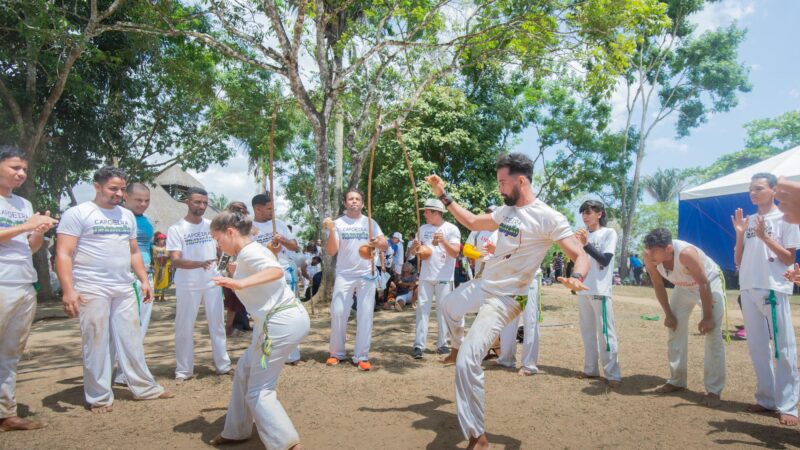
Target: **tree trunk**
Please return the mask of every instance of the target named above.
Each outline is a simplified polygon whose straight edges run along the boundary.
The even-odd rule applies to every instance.
[[[315,170],[316,176],[317,206],[319,225],[320,230],[324,229],[322,225],[322,220],[331,215],[331,193],[329,175],[327,129],[327,122],[323,119],[314,127],[314,135],[316,151]],[[327,303],[330,302],[335,272],[335,258],[323,253],[323,274],[322,281],[315,304],[317,299],[320,299]],[[326,246],[327,240],[332,236],[323,236],[323,250]]]
[[[644,150],[645,150],[644,139],[642,138],[639,143],[637,153],[632,187],[629,204],[630,205],[625,213],[625,218],[623,228],[621,259],[620,263],[625,264],[628,253],[628,247],[630,239],[630,234],[637,205],[639,182],[641,167],[643,159],[645,155]]]
[[[332,214],[338,215],[341,203],[343,180],[343,157],[344,135],[344,119],[341,110],[337,110],[335,117],[334,144],[335,156],[334,160],[335,164],[334,171],[334,181],[332,205]]]
[[[55,301],[54,295],[50,281],[50,270],[48,246],[49,241],[46,240],[43,244],[41,249],[33,255],[33,265],[37,273],[38,284],[40,288],[37,294],[38,301]],[[34,172],[33,161],[29,162],[29,176],[26,182],[20,188],[18,194],[32,203],[35,212],[37,211],[36,202],[36,192],[33,179],[35,179]]]

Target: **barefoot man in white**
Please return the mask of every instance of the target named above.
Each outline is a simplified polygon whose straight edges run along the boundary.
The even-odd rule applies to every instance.
[[[17,416],[16,387],[17,365],[26,344],[36,307],[36,291],[33,284],[38,280],[32,262],[32,254],[40,249],[44,240],[43,235],[57,223],[48,213],[43,214],[34,213],[30,201],[13,194],[13,190],[20,187],[27,179],[28,159],[24,151],[13,146],[1,146],[0,151],[0,431],[40,429],[45,425],[41,422],[24,419]]]
[[[208,206],[208,196],[205,190],[197,188],[189,188],[185,202],[188,208],[186,217],[169,228],[167,236],[167,248],[176,271],[175,275],[176,301],[175,331],[176,363],[175,380],[180,383],[194,376],[194,350],[193,332],[201,301],[204,305],[211,343],[214,366],[219,375],[231,372],[232,366],[226,350],[226,340],[222,289],[213,282],[212,278],[219,275],[217,268],[217,247],[210,233],[210,221],[202,216]]]
[[[251,343],[239,361],[234,379],[231,396],[222,433],[211,441],[213,446],[241,442],[250,438],[254,421],[261,440],[268,449],[301,450],[300,438],[291,421],[278,399],[276,391],[280,373],[287,358],[307,334],[310,328],[309,318],[304,307],[299,304],[293,292],[285,280],[282,265],[268,249],[251,239],[252,221],[245,215],[224,211],[211,222],[211,232],[222,251],[237,258],[237,266],[233,278],[214,277],[214,281],[219,285],[235,290],[237,295],[255,321],[253,337]]]
[[[152,302],[152,291],[136,240],[136,222],[132,212],[119,206],[125,190],[127,175],[122,170],[111,167],[103,167],[94,174],[95,199],[69,209],[63,214],[57,230],[57,274],[63,290],[63,306],[68,316],[80,318],[83,354],[85,400],[93,412],[111,412],[114,397],[112,389],[112,362],[110,358],[110,332],[116,336],[114,342],[118,362],[129,387],[136,399],[169,398],[173,395],[156,383],[145,362],[134,283],[133,272],[140,282],[144,302]]]
[[[757,208],[757,214],[744,217],[742,209],[737,209],[732,220],[736,234],[735,261],[739,269],[739,278],[743,313],[750,356],[757,376],[756,403],[747,409],[751,412],[778,412],[780,424],[794,426],[798,423],[798,401],[800,397],[800,379],[798,375],[796,342],[791,317],[789,298],[793,291],[792,283],[784,278],[784,274],[795,262],[797,249],[800,245],[800,231],[797,226],[786,222],[775,204],[777,178],[769,173],[758,173],[752,176],[749,189],[750,199]]]
[[[668,357],[671,375],[667,383],[657,389],[656,393],[669,393],[684,390],[687,385],[687,376],[689,317],[696,304],[701,303],[702,318],[698,325],[698,331],[705,336],[704,379],[706,394],[704,402],[707,406],[715,407],[720,405],[720,395],[725,383],[725,350],[722,330],[725,308],[724,280],[717,264],[700,249],[686,242],[672,239],[670,231],[660,227],[651,231],[644,238],[645,264],[659,302],[665,314],[664,324],[668,329]],[[663,283],[664,279],[669,280],[675,287],[669,300]]]
[[[587,256],[576,239],[566,218],[536,198],[531,186],[533,162],[523,154],[514,153],[499,157],[496,166],[499,191],[506,204],[493,213],[476,216],[453,201],[445,191],[445,183],[435,174],[426,179],[431,186],[434,195],[440,199],[459,222],[471,230],[498,230],[496,252],[487,260],[482,278],[460,285],[450,296],[462,297],[465,303],[482,303],[477,317],[462,344],[463,328],[459,320],[451,321],[446,312],[447,324],[454,343],[450,356],[456,360],[456,399],[459,422],[464,436],[469,439],[468,449],[489,449],[484,420],[484,374],[480,363],[505,326],[522,311],[530,284],[548,249],[554,241],[575,261],[574,278],[559,278],[567,288],[577,291],[585,290],[582,280],[589,267]]]

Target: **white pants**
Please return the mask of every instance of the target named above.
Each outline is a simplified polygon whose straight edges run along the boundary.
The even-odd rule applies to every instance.
[[[330,310],[331,314],[331,330],[329,351],[330,355],[340,360],[345,358],[346,330],[355,292],[357,302],[356,331],[356,339],[353,362],[367,361],[371,340],[372,327],[375,298],[376,281],[363,278],[347,278],[337,275],[335,279]]]
[[[17,366],[25,347],[35,313],[36,305],[36,292],[32,284],[16,284],[14,285],[0,285],[0,419],[17,416],[16,389]]]
[[[263,324],[259,321],[254,329],[254,337],[251,344],[239,360],[233,383],[232,392],[226,416],[224,428],[221,434],[224,438],[239,440],[250,438],[254,421],[260,438],[267,449],[284,450],[300,443],[299,436],[277,397],[276,390],[280,373],[290,352],[299,345],[310,329],[309,317],[304,307],[299,306],[279,312],[269,319],[268,330],[272,342],[271,353],[267,359],[266,368],[262,368],[260,364],[262,353],[263,334],[262,329]]]
[[[200,290],[191,290],[176,284],[175,348],[176,354],[176,366],[175,377],[186,379],[193,377],[194,351],[193,333],[201,301],[204,306],[211,342],[214,365],[217,373],[221,374],[229,372],[231,368],[231,362],[226,350],[226,340],[224,310],[222,288],[215,286]]]
[[[459,422],[465,438],[476,438],[485,432],[484,411],[484,373],[481,364],[488,351],[507,324],[521,313],[520,305],[509,297],[497,298],[484,293],[485,299],[479,310],[478,314],[459,350],[456,362],[456,377],[455,381],[457,410]]]
[[[410,304],[412,300],[413,295],[413,291],[410,291],[404,294],[400,294],[396,296],[396,301],[399,302],[403,302],[404,305]],[[440,307],[438,308],[441,308],[441,304]]]
[[[584,367],[583,372],[590,376],[600,376],[598,360],[602,363],[604,376],[611,381],[621,381],[620,368],[619,369],[617,339],[615,330],[613,309],[611,297],[606,297],[594,296],[579,295],[578,299],[580,328],[585,352]],[[607,337],[603,330],[604,317],[603,308],[605,302],[605,318]]]
[[[700,303],[699,294],[677,286],[673,291],[669,302],[670,308],[677,320],[677,330],[668,329],[668,357],[671,375],[668,383],[674,386],[687,388],[688,335],[690,326],[689,321],[690,315],[695,306]],[[705,335],[704,368],[704,383],[706,392],[719,395],[725,386],[725,347],[722,328],[724,318],[725,298],[721,283],[718,279],[711,282],[711,286],[713,302],[712,307],[712,316],[715,323],[714,329]]]
[[[427,338],[430,315],[434,297],[436,298],[437,305],[436,310],[436,318],[438,327],[436,347],[439,348],[446,347],[447,343],[447,330],[442,306],[443,300],[453,289],[453,285],[452,281],[443,282],[423,280],[419,282],[418,293],[418,298],[416,312],[416,329],[414,347],[425,350],[427,342]]]
[[[117,338],[114,342],[117,358],[130,390],[137,399],[155,399],[164,392],[164,388],[156,383],[145,362],[138,314],[134,291],[131,285],[115,287],[76,284],[75,288],[84,303],[79,306],[79,314],[82,342],[84,370],[84,388],[86,401],[91,406],[111,406],[114,398],[111,387],[112,377],[112,362],[109,349],[111,341],[110,336],[112,332]]]
[[[778,332],[773,342],[773,346],[777,346],[779,352],[778,359],[773,362],[775,354],[774,347],[770,348],[770,339],[774,331],[771,306],[765,302],[769,294],[769,290],[759,289],[741,290],[742,309],[747,335],[747,342],[750,355],[757,377],[757,384],[755,396],[756,402],[765,408],[794,416],[798,415],[797,404],[800,397],[800,381],[798,377],[796,341],[791,319],[790,305],[787,294],[775,293],[777,302],[776,309]]]
[[[539,279],[538,277],[530,284],[527,303],[521,315],[523,323],[524,333],[521,367],[530,373],[538,373],[537,360],[538,362],[540,336],[539,321]],[[500,337],[501,355],[496,362],[507,367],[516,368],[516,359],[517,333],[519,322],[519,316],[510,322],[502,332]]]
[[[136,291],[137,310],[138,312],[141,330],[141,336],[142,344],[144,344],[145,337],[148,329],[152,312],[153,302],[144,303],[144,295],[142,289],[141,283],[139,280],[135,280],[134,284]],[[114,343],[113,342],[110,348],[112,361],[117,364],[117,366],[114,371],[114,382],[120,384],[125,384],[125,380],[121,369],[118,364]],[[148,274],[149,281],[152,287],[152,274]],[[112,342],[116,337],[112,332]]]
[[[485,297],[485,295],[481,288],[482,280],[476,279],[461,284],[453,291],[441,300],[441,307],[448,333],[451,339],[451,344],[453,349],[459,349],[464,339],[465,315],[471,313],[477,313]]]

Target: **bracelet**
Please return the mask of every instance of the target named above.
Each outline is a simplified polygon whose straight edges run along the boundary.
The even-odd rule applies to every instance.
[[[445,207],[449,207],[453,202],[453,200],[451,196],[449,196],[446,192],[442,192],[444,193],[437,198],[443,203]]]

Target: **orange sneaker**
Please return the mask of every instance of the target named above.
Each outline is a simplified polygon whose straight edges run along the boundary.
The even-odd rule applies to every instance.
[[[326,365],[330,366],[334,366],[338,364],[340,360],[335,357],[331,356],[326,361]]]
[[[358,365],[358,369],[362,371],[368,371],[371,369],[371,365],[369,361],[359,361]]]

